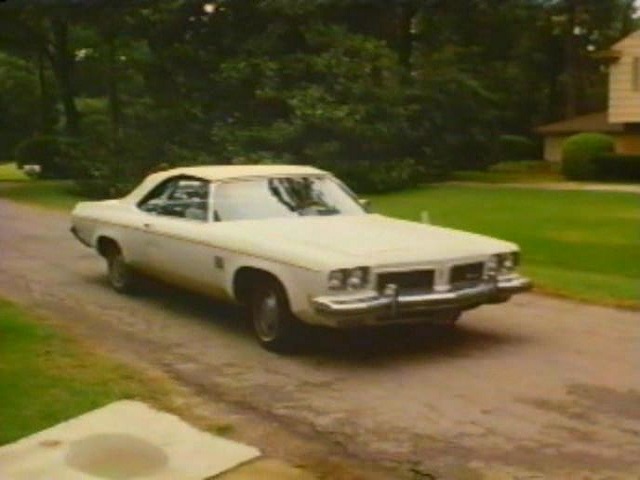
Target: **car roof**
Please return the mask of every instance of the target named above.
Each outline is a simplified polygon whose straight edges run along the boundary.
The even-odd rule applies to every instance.
[[[296,165],[208,165],[204,166],[181,167],[163,171],[155,175],[162,176],[166,178],[180,175],[200,177],[211,181],[246,177],[267,176],[302,175],[323,174],[328,173],[313,167]]]
[[[328,172],[309,166],[291,165],[202,165],[204,166],[181,167],[166,170],[151,174],[136,188],[128,195],[124,199],[130,203],[134,203],[140,200],[152,188],[164,180],[178,176],[196,177],[211,181],[221,181],[233,179],[260,177],[275,177],[309,175],[326,175]]]

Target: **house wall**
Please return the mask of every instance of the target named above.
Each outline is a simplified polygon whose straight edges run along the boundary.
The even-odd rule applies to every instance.
[[[640,133],[624,133],[626,134],[621,134],[615,137],[616,143],[616,152],[624,154],[635,154],[640,155]]]
[[[566,135],[548,135],[544,138],[543,151],[543,155],[545,160],[552,162],[560,162],[562,158],[562,144],[568,136]]]
[[[608,110],[610,123],[640,122],[640,34],[636,33],[631,35],[614,47],[616,51],[620,51],[621,57],[609,67],[609,106]]]

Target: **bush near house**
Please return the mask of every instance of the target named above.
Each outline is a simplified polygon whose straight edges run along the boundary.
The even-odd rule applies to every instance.
[[[602,180],[636,181],[640,181],[640,155],[610,154],[599,155],[593,158],[593,163],[595,167],[597,179]]]
[[[605,134],[593,133],[581,133],[570,137],[562,144],[562,173],[566,178],[576,180],[592,180],[597,178],[597,171],[593,159],[597,156],[614,153],[615,145],[613,138]]]

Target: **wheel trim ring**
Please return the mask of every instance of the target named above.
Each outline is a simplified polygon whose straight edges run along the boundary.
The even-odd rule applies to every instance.
[[[256,332],[258,336],[262,341],[269,342],[275,340],[278,334],[279,320],[279,307],[277,298],[275,294],[271,292],[263,297],[256,309],[254,316],[254,323]]]

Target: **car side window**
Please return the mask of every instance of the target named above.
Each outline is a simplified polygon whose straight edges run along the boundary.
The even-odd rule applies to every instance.
[[[159,215],[202,221],[206,221],[209,216],[209,182],[200,179],[187,177],[172,178],[161,183],[149,192],[138,205],[141,210]]]
[[[164,181],[157,185],[148,193],[144,197],[138,204],[138,208],[149,213],[159,213],[160,208],[169,192],[174,188],[175,179],[170,179]]]

